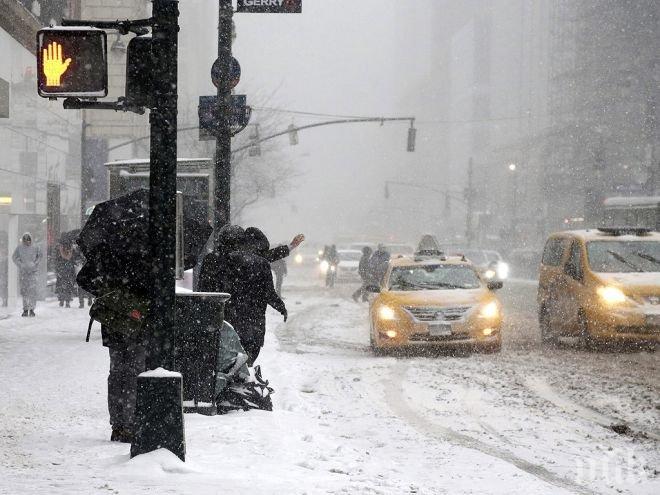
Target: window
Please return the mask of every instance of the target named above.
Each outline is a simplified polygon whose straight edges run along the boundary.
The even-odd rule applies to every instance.
[[[548,241],[544,249],[542,260],[542,265],[553,266],[558,266],[562,259],[566,243],[564,239],[558,238],[553,238]]]
[[[612,241],[594,241],[587,243],[587,252],[589,264],[593,271],[599,273],[656,272],[660,272],[660,241],[628,241],[614,240]]]
[[[415,266],[396,267],[393,269],[389,279],[389,290],[400,291],[431,290],[468,289],[480,288],[481,284],[480,280],[474,270],[466,266],[458,265],[419,265]]]
[[[570,255],[565,267],[565,273],[567,274],[576,280],[582,280],[583,278],[582,262],[581,257],[580,243],[577,241],[573,241],[571,248]]]

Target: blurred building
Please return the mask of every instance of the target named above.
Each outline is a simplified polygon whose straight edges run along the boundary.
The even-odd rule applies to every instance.
[[[0,244],[0,298],[6,286],[10,299],[17,296],[17,273],[10,257],[23,232],[30,231],[36,243],[42,246],[44,253],[52,253],[60,232],[79,227],[80,173],[80,145],[81,123],[79,111],[63,111],[61,102],[50,102],[37,96],[35,43],[37,30],[57,19],[70,15],[72,6],[66,1],[51,0],[47,2],[20,0],[0,0],[0,126]],[[41,266],[41,286],[46,287],[47,263]]]
[[[660,4],[654,1],[560,0],[466,0],[461,2],[441,1],[434,8],[437,30],[434,41],[436,70],[431,79],[445,91],[434,93],[438,141],[443,143],[443,176],[449,183],[468,185],[468,164],[472,158],[473,215],[472,222],[476,244],[501,244],[502,249],[524,246],[537,248],[548,231],[595,224],[605,196],[636,196],[658,194],[660,175],[658,104],[660,97]]]

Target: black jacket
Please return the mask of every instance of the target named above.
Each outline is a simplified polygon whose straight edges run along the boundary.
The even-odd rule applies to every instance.
[[[265,315],[268,304],[283,315],[286,315],[286,308],[284,303],[275,291],[270,265],[268,261],[257,254],[245,251],[234,251],[228,258],[228,263],[231,268],[229,291],[231,298],[226,306],[225,319],[233,325],[242,341],[256,341],[262,346],[265,332]]]

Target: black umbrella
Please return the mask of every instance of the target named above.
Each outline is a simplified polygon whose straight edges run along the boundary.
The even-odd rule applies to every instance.
[[[148,228],[149,214],[148,204],[149,192],[145,189],[140,189],[123,196],[97,204],[78,237],[77,243],[88,262],[80,273],[79,282],[82,287],[95,295],[105,290],[122,286],[137,292],[144,292],[148,289],[151,265],[150,261]],[[187,213],[184,207],[184,269],[195,267],[199,255],[206,243],[212,231],[211,225],[191,212]]]

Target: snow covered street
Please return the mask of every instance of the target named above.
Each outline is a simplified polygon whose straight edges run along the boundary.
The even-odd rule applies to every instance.
[[[142,493],[203,494],[227,493],[536,494],[654,494],[660,492],[660,435],[659,354],[646,352],[588,352],[567,347],[548,349],[540,345],[535,318],[534,283],[512,281],[501,293],[506,309],[503,351],[496,355],[376,357],[369,350],[367,307],[350,300],[351,285],[325,290],[315,279],[306,281],[297,273],[283,293],[291,318],[284,324],[276,313],[270,313],[266,345],[258,362],[275,389],[273,413],[254,411],[211,417],[186,414],[187,463],[163,450],[129,460],[129,445],[111,443],[106,404],[107,350],[101,346],[98,328],[93,329],[91,343],[84,343],[88,310],[60,309],[53,300],[37,306],[37,318],[19,318],[17,311],[0,323],[0,377],[4,399],[0,405],[0,494]]]

